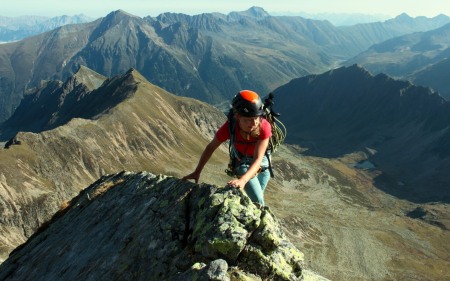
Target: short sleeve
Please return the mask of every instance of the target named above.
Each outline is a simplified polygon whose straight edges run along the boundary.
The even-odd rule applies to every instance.
[[[261,140],[269,138],[272,136],[272,129],[271,125],[267,120],[263,118],[262,120],[262,124],[260,133],[259,138]]]
[[[229,124],[228,119],[219,129],[216,133],[216,138],[220,141],[218,142],[223,142],[229,139],[230,137],[230,135]]]

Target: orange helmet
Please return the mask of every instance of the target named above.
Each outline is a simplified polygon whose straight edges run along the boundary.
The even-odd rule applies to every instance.
[[[233,98],[232,103],[232,107],[234,111],[245,117],[254,117],[263,115],[264,110],[263,109],[263,104],[259,96],[256,92],[248,90],[242,90]]]

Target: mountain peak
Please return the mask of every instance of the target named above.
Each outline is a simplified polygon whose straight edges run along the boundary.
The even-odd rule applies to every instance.
[[[116,24],[121,21],[125,19],[136,18],[140,18],[136,16],[119,9],[110,13],[103,18],[102,22],[106,22],[111,24],[112,25]]]
[[[138,17],[125,11],[121,9],[119,9],[117,10],[112,12],[107,15],[106,17]]]
[[[399,15],[395,17],[400,19],[401,18],[409,18],[407,19],[411,18],[413,18],[408,15],[408,14],[404,12],[404,13],[399,14],[401,15]]]
[[[138,83],[146,80],[138,71],[132,68],[129,71],[122,75],[115,76],[109,79],[84,66],[80,66],[77,72],[70,77],[63,83],[60,81],[50,81],[42,87],[35,90],[24,98],[13,115],[4,123],[0,127],[0,138],[4,139],[8,139],[19,131],[25,131],[38,132],[55,128],[68,122],[74,118],[83,118],[90,119],[103,113],[116,106],[136,92]]]
[[[450,125],[450,104],[428,88],[416,86],[407,81],[396,80],[384,74],[373,75],[363,68],[355,64],[348,67],[343,67],[318,75],[305,76],[277,89],[276,94],[280,97],[277,102],[277,109],[281,112],[296,112],[284,119],[284,124],[293,131],[300,132],[297,136],[288,136],[290,143],[302,142],[305,146],[315,143],[308,153],[312,155],[332,157],[339,157],[359,150],[363,151],[368,147],[377,151],[374,163],[380,171],[390,173],[391,178],[397,177],[399,182],[408,183],[408,192],[401,190],[388,190],[396,195],[415,202],[446,201],[450,196],[450,190],[443,188],[442,182],[450,182],[450,177],[439,172],[444,170],[450,156],[450,149],[442,143],[448,142],[446,132]],[[426,165],[427,161],[435,161],[435,172],[429,173]],[[401,173],[391,167],[402,167]]]
[[[399,15],[394,18],[393,20],[398,21],[404,23],[406,23],[414,20],[414,18],[410,16],[406,13],[403,13]]]
[[[76,276],[81,279],[114,280],[151,280],[157,276],[162,280],[192,280],[193,276],[202,276],[201,280],[212,280],[213,275],[220,280],[231,274],[247,277],[256,275],[264,280],[270,277],[277,280],[301,280],[303,272],[303,254],[288,240],[275,216],[267,207],[259,209],[242,192],[230,187],[221,188],[205,184],[200,185],[166,176],[158,176],[145,172],[135,173],[125,172],[104,176],[73,199],[23,245],[12,252],[10,256],[0,267],[0,280],[19,280],[28,279],[43,280],[70,279]],[[100,261],[102,266],[93,266]]]
[[[107,79],[106,77],[96,72],[85,66],[81,65],[73,76],[78,81],[86,86],[91,91],[100,87],[103,82]]]
[[[266,12],[263,8],[255,6],[252,7],[247,10],[248,11],[242,12],[248,15],[250,15],[256,18],[270,17],[270,14]]]
[[[257,19],[261,19],[266,17],[270,17],[270,16],[263,8],[255,6],[252,7],[245,11],[237,12],[233,12],[229,13],[229,17],[233,18],[240,17],[249,17]]]

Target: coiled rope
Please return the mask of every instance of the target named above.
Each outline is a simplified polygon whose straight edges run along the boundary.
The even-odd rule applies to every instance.
[[[287,130],[284,124],[272,114],[270,114],[270,113],[266,115],[266,119],[268,120],[272,127],[272,135],[269,141],[269,147],[271,151],[271,152],[275,152],[278,147],[283,143],[285,139],[287,134]]]

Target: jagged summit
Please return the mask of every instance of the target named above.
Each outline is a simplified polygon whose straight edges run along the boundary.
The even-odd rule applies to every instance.
[[[136,173],[123,172],[103,177],[81,192],[43,226],[24,244],[15,250],[0,267],[0,280],[88,280],[192,280],[198,278],[202,280],[267,280],[301,280],[304,269],[302,253],[289,242],[276,218],[268,208],[260,210],[241,191],[231,188],[222,188],[205,184],[199,185],[165,176],[156,176],[146,172]]]
[[[91,91],[96,89],[101,86],[106,79],[108,79],[106,77],[94,71],[83,65],[80,65],[79,69],[76,72],[73,76],[75,78],[81,83],[85,85]]]
[[[10,138],[20,131],[39,132],[53,129],[64,124],[75,118],[96,119],[121,103],[130,97],[136,94],[140,87],[150,83],[135,69],[131,68],[122,75],[118,75],[108,79],[94,71],[84,66],[80,66],[77,72],[66,80],[64,83],[60,81],[50,81],[44,84],[44,86],[27,95],[16,110],[12,117],[0,126],[0,139],[5,140]]]
[[[86,67],[81,66],[75,74],[67,79],[63,84],[61,81],[50,81],[40,88],[26,96],[14,113],[7,121],[0,126],[0,135],[1,139],[7,139],[19,131],[24,131],[39,132],[52,129],[64,124],[74,118],[85,118],[92,119],[112,108],[134,93],[136,89],[137,80],[143,79],[141,75],[131,71],[119,76],[109,79],[93,71]],[[119,84],[123,85],[120,89],[116,89]]]
[[[228,19],[234,21],[240,20],[243,18],[252,18],[258,20],[268,17],[270,17],[270,13],[269,15],[263,8],[254,6],[245,11],[234,12],[230,12],[227,16]]]

